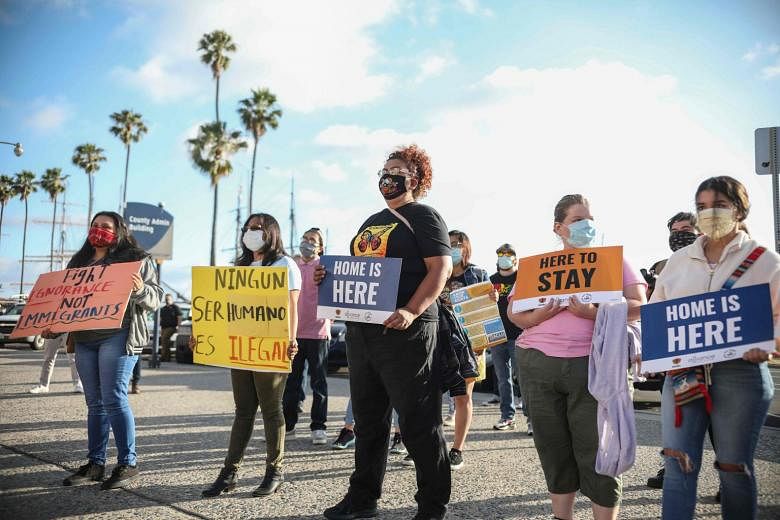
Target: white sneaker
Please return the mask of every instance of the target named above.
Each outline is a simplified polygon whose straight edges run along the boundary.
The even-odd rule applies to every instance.
[[[40,385],[40,384],[35,386],[29,390],[29,393],[34,394],[48,393],[49,392],[49,388],[48,386]]]
[[[81,382],[79,381],[73,385],[73,392],[76,393],[84,393],[84,390]]]
[[[328,440],[327,436],[327,432],[324,430],[313,430],[311,433],[312,445],[326,445]]]
[[[455,415],[453,414],[448,414],[443,420],[443,425],[446,426],[450,427],[454,427],[455,423]]]
[[[527,422],[527,435],[529,436],[533,436],[533,429],[532,424],[529,419]]]

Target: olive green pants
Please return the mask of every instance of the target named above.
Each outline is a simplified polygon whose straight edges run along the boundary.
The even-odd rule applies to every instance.
[[[567,494],[579,490],[593,502],[604,507],[614,507],[620,504],[622,485],[621,479],[598,474],[594,471],[598,445],[597,414],[597,402],[588,390],[588,356],[572,358],[549,357],[540,351],[532,348],[517,348],[517,357],[520,375],[521,389],[534,431],[534,443],[541,462],[549,492],[556,494]]]
[[[225,461],[225,468],[236,470],[240,467],[248,444],[251,439],[258,407],[261,409],[266,440],[266,469],[282,470],[284,456],[285,423],[282,408],[282,398],[287,377],[286,373],[271,373],[232,369],[231,378],[234,400],[236,408],[230,438],[228,452]]]

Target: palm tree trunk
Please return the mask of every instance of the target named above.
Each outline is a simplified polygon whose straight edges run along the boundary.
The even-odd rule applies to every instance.
[[[218,200],[218,183],[215,183],[214,186],[213,214],[212,223],[211,244],[210,261],[210,266],[216,266],[216,236],[217,222]]]
[[[249,195],[248,207],[249,215],[253,214],[252,213],[253,187],[255,174],[255,170],[256,154],[259,140],[255,137],[251,170],[250,178]]]
[[[56,194],[53,200],[54,200],[54,206],[52,224],[51,234],[50,253],[50,272],[53,271],[54,246],[55,226],[56,221],[57,199]]]
[[[3,205],[0,205],[0,242],[1,244],[2,231],[2,227],[4,210],[5,204],[1,204]]]
[[[216,120],[218,124],[220,122],[219,115],[219,104],[218,106],[219,95],[220,77],[219,74],[216,78],[216,93],[215,100]]]
[[[26,236],[28,220],[28,202],[26,197],[25,200],[25,216],[23,232],[23,241],[22,254],[21,273],[19,294],[24,294],[24,274],[26,254]]]
[[[93,204],[93,181],[92,174],[88,173],[89,195],[88,209],[87,230],[90,227],[92,218]]]
[[[128,171],[129,166],[130,148],[129,142],[126,146],[126,159],[124,180],[123,191],[122,205],[121,212],[124,216],[124,211],[126,207],[127,197],[126,198],[127,193]]]

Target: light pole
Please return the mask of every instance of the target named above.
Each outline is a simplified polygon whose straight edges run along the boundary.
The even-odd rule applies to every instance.
[[[0,144],[6,144],[14,147],[14,154],[18,157],[20,157],[24,152],[24,150],[20,142],[14,143],[10,142],[0,141]]]

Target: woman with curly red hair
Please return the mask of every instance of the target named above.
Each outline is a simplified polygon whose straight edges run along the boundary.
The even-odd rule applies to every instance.
[[[395,312],[382,324],[348,323],[346,336],[352,402],[355,419],[355,469],[350,479],[349,489],[343,500],[323,513],[327,519],[375,518],[385,472],[392,410],[397,410],[404,442],[415,463],[418,491],[415,496],[419,508],[415,519],[438,519],[444,517],[451,490],[451,475],[441,421],[441,392],[433,362],[433,353],[437,338],[439,312],[437,300],[451,272],[450,242],[445,222],[433,208],[416,202],[431,188],[432,171],[428,154],[413,144],[391,153],[379,173],[379,189],[388,207],[369,217],[360,227],[350,245],[352,255],[402,258],[402,265]],[[322,268],[315,277],[320,280],[325,274]]]

